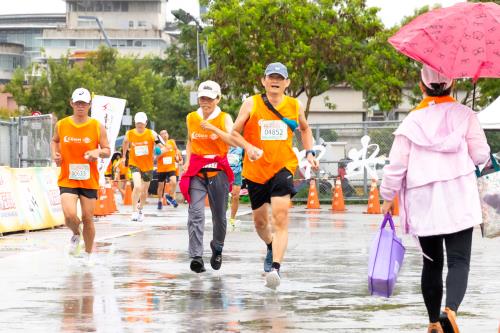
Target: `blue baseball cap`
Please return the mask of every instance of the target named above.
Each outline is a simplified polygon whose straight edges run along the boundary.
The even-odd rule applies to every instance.
[[[282,76],[286,79],[288,79],[288,74],[286,66],[279,62],[275,62],[277,63],[272,63],[267,66],[264,74],[267,76],[273,74],[278,74]]]

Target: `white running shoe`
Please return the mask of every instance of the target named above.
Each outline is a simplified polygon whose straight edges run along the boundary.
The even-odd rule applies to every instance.
[[[138,216],[137,220],[138,222],[142,222],[144,219],[144,215],[142,209],[138,211]]]
[[[280,278],[279,271],[275,269],[272,269],[271,272],[268,273],[266,277],[266,282],[265,286],[271,289],[275,290],[280,284]]]
[[[95,264],[92,254],[90,253],[85,252],[83,259],[83,264],[88,267],[93,267]]]
[[[80,239],[80,235],[73,235],[71,238],[69,250],[69,254],[72,256],[76,256],[75,257],[80,255],[81,248]]]
[[[137,212],[133,212],[131,216],[131,221],[133,222],[137,222],[139,217],[139,213]]]

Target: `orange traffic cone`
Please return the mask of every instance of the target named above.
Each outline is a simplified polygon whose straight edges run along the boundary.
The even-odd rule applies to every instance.
[[[125,194],[123,200],[123,205],[127,205],[131,206],[132,204],[132,189],[131,185],[129,181],[126,182]]]
[[[106,197],[107,195],[106,203],[108,210],[108,214],[112,214],[116,212],[117,210],[117,208],[114,196],[114,191],[111,185],[107,185],[106,188]]]
[[[341,181],[340,177],[337,177],[335,184],[335,186],[332,190],[332,206],[331,210],[333,211],[342,212],[346,211],[344,200],[343,193],[341,185]]]
[[[381,210],[379,196],[377,185],[377,181],[374,179],[372,179],[371,189],[370,190],[368,202],[368,207],[366,212],[364,213],[371,214],[381,214]]]
[[[105,216],[107,213],[105,199],[106,201],[106,190],[105,188],[101,186],[98,191],[98,197],[95,203],[94,214],[94,216]]]
[[[391,212],[393,216],[399,216],[399,207],[398,194],[397,192],[393,200],[393,204],[391,208]]]
[[[318,209],[320,208],[320,204],[318,194],[316,187],[316,183],[314,179],[311,179],[310,182],[309,194],[308,195],[307,209]]]

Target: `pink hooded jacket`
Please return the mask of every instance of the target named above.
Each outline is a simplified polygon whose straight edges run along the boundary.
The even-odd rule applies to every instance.
[[[380,192],[384,200],[392,200],[399,191],[401,219],[404,232],[417,236],[425,236],[454,233],[482,223],[480,203],[474,166],[488,161],[490,150],[474,111],[458,102],[448,102],[436,104],[431,100],[427,107],[414,111],[406,118],[395,132],[395,139],[389,156],[390,164],[385,167]]]

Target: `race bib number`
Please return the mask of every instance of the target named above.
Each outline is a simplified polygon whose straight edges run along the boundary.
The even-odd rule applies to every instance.
[[[86,180],[90,179],[90,165],[88,164],[70,164],[69,167],[69,179],[74,180]]]
[[[142,146],[135,146],[134,148],[136,157],[137,156],[141,156],[148,155],[149,152],[147,144]]]
[[[163,163],[164,165],[168,165],[172,164],[172,158],[171,156],[169,157],[163,157]]]
[[[217,169],[218,167],[218,163],[216,162],[208,164],[207,164],[203,167],[206,168],[210,168]]]
[[[261,135],[261,140],[287,140],[288,136],[287,125],[283,121],[279,120],[263,120],[260,125]]]

